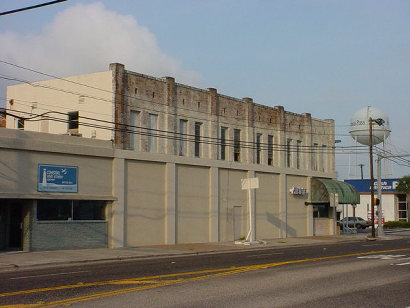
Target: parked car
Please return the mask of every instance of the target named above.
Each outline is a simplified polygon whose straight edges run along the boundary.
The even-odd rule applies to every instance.
[[[349,228],[353,228],[355,227],[358,229],[365,229],[370,226],[371,226],[371,221],[364,220],[363,218],[359,217],[346,217],[339,221],[339,222],[341,229],[343,225],[347,225]]]

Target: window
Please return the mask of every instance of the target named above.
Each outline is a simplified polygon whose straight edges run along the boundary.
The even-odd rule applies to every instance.
[[[286,150],[286,165],[287,167],[291,167],[291,162],[292,156],[291,149],[292,139],[287,139]]]
[[[408,209],[407,198],[405,194],[402,194],[398,195],[398,220],[404,221],[408,221]]]
[[[321,171],[326,171],[327,168],[326,163],[326,145],[322,145],[320,155],[320,159]]]
[[[75,112],[69,112],[68,115],[68,129],[70,130],[74,129],[78,129],[79,127],[79,112],[77,111],[73,111]]]
[[[201,146],[201,127],[202,123],[198,122],[195,122],[194,141],[194,153],[195,157],[200,157],[200,153],[201,149],[200,144]]]
[[[105,201],[85,200],[37,200],[37,220],[43,221],[58,220],[66,221],[67,220],[105,220]]]
[[[17,128],[23,130],[24,130],[24,126],[25,122],[24,119],[20,118],[18,118],[17,121]]]
[[[318,144],[316,143],[314,143],[311,154],[312,166],[312,170],[316,171],[317,169],[317,156]]]
[[[256,160],[257,164],[260,164],[261,162],[261,148],[262,134],[258,133],[256,136]]]
[[[296,168],[299,169],[300,169],[301,161],[300,150],[302,141],[298,140],[297,139],[296,150]]]
[[[221,127],[221,132],[220,147],[221,145],[220,152],[221,150],[220,155],[221,160],[225,160],[226,158],[226,137],[228,128],[226,127]]]
[[[273,137],[272,135],[268,135],[268,165],[273,165]]]
[[[187,120],[185,120],[181,119],[179,122],[179,155],[182,156],[186,155],[186,151],[187,125]]]
[[[316,218],[328,218],[329,216],[329,206],[327,205],[314,205],[313,208],[313,217]]]
[[[130,124],[129,131],[130,149],[133,150],[138,150],[139,148],[140,134],[139,136],[140,117],[140,113],[139,111],[131,110],[130,113]]]
[[[153,114],[149,114],[148,117],[148,151],[151,152],[156,152],[157,150],[157,136],[156,138],[157,132],[157,123],[158,115]]]
[[[240,130],[238,129],[234,129],[234,161],[240,162]]]

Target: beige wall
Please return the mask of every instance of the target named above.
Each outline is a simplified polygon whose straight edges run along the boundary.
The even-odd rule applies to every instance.
[[[125,171],[126,169],[126,196],[125,200],[126,206],[125,212],[126,222],[126,246],[133,246],[153,244],[164,244],[165,238],[165,209],[164,205],[165,201],[165,164],[135,161],[127,161]]]
[[[287,197],[287,237],[294,237],[307,236],[308,224],[311,219],[308,214],[309,213],[308,209],[309,207],[305,205],[305,202],[308,201],[308,195],[301,195],[303,196],[289,194],[289,191],[292,187],[307,188],[308,182],[307,177],[287,176],[287,191],[286,189]]]
[[[177,180],[176,189],[176,213],[176,243],[209,242],[209,168],[178,165],[176,167],[176,176]]]
[[[279,175],[275,174],[263,173],[259,173],[254,174],[259,178],[259,188],[255,190],[256,196],[255,200],[256,216],[256,239],[267,239],[280,237],[281,220],[279,216]]]
[[[220,187],[219,196],[219,223],[220,241],[230,241],[234,239],[233,228],[233,206],[241,206],[243,215],[242,226],[242,230],[243,236],[246,236],[248,228],[247,216],[248,210],[247,192],[241,189],[241,179],[247,178],[247,173],[243,171],[224,169],[219,169],[219,183]]]

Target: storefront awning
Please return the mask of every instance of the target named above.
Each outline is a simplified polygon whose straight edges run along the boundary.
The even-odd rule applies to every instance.
[[[330,202],[329,197],[331,193],[337,193],[338,195],[339,204],[360,204],[360,197],[358,193],[355,188],[351,185],[347,183],[340,181],[329,179],[317,178],[313,178],[311,184],[311,203],[326,203]]]

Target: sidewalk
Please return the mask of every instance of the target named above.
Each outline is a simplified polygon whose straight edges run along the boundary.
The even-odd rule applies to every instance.
[[[357,234],[355,235],[323,236],[277,239],[267,240],[253,245],[239,245],[232,242],[210,243],[201,243],[166,245],[143,246],[139,247],[110,249],[106,248],[96,249],[67,250],[51,251],[26,252],[18,251],[0,252],[0,272],[45,267],[59,266],[79,264],[90,262],[99,262],[166,257],[204,254],[225,253],[239,251],[246,251],[256,249],[276,248],[328,244],[334,244],[339,242],[362,241],[366,241],[367,234]],[[377,240],[388,239],[385,237]],[[394,237],[389,236],[389,239]]]

